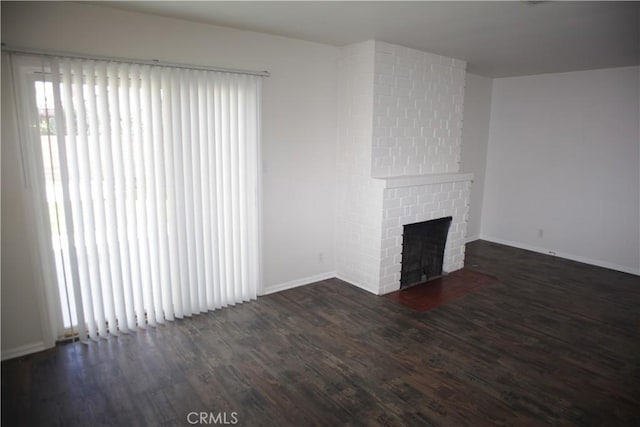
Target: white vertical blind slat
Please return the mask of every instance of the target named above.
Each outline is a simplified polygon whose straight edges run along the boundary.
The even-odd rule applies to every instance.
[[[62,126],[56,131],[59,155],[60,173],[62,181],[63,199],[68,248],[71,285],[74,294],[68,298],[74,298],[78,325],[78,332],[81,339],[87,339],[88,336],[84,314],[84,301],[82,297],[75,301],[76,296],[82,295],[80,282],[81,278],[77,250],[78,236],[75,230],[76,222],[73,217],[73,200],[77,200],[77,175],[76,164],[72,146],[70,147],[71,156],[67,155],[68,133],[67,127],[70,123],[63,118],[63,95],[61,94],[60,65],[58,61],[53,61],[51,65],[54,96],[56,122]],[[80,260],[84,261],[83,253]]]
[[[183,175],[180,179],[184,182],[183,189],[185,196],[185,203],[184,208],[185,212],[186,246],[188,269],[188,280],[185,285],[186,295],[183,295],[183,304],[185,315],[190,316],[197,312],[197,262],[195,254],[195,242],[193,226],[193,199],[192,176],[192,153],[191,155],[192,138],[191,97],[188,71],[181,70],[183,77],[180,82],[182,120],[183,124],[182,131],[182,145],[183,149],[182,164],[182,169]]]
[[[122,288],[122,275],[120,257],[120,249],[118,239],[118,227],[115,203],[116,193],[112,152],[112,147],[119,144],[119,131],[113,128],[115,124],[113,114],[109,107],[109,92],[115,92],[109,90],[107,76],[107,63],[98,63],[96,69],[98,96],[98,112],[100,119],[100,134],[99,139],[101,164],[103,172],[102,189],[103,193],[106,253],[108,261],[105,262],[105,268],[108,272],[108,286],[106,286],[106,298],[109,307],[108,314],[110,333],[118,333],[118,318],[121,322],[120,329],[127,329]]]
[[[217,79],[214,83],[214,110],[215,136],[214,143],[215,147],[216,195],[216,220],[217,238],[214,242],[217,247],[217,256],[216,261],[218,269],[218,275],[219,285],[216,290],[217,301],[220,307],[226,306],[227,297],[226,286],[227,281],[226,266],[225,236],[224,219],[225,212],[223,160],[224,159],[223,138],[223,119],[222,79]]]
[[[192,126],[193,132],[192,136],[193,140],[192,151],[192,164],[193,202],[195,250],[197,263],[197,301],[196,299],[197,312],[206,312],[206,293],[205,262],[203,244],[202,184],[201,173],[201,167],[200,163],[202,158],[201,148],[205,141],[206,118],[203,114],[203,98],[201,89],[199,83],[199,71],[192,71],[190,88],[191,96]]]
[[[92,300],[93,312],[85,313],[87,317],[91,316],[95,322],[97,333],[106,334],[106,323],[104,315],[104,309],[101,296],[101,280],[98,257],[98,253],[94,220],[94,208],[92,190],[92,180],[90,171],[92,166],[89,153],[89,140],[87,114],[85,107],[85,98],[83,65],[76,61],[73,65],[73,92],[72,97],[77,111],[78,131],[77,149],[80,167],[80,182],[83,219],[85,234],[85,243],[87,250],[87,266],[89,273],[89,282],[87,286],[91,288],[89,292]],[[97,338],[95,331],[90,337]]]
[[[250,260],[249,268],[250,286],[250,293],[249,297],[253,299],[257,297],[258,291],[262,289],[261,276],[262,278],[260,252],[260,218],[259,213],[261,212],[260,197],[260,174],[261,168],[260,157],[260,145],[255,141],[259,141],[260,115],[260,108],[261,102],[260,97],[262,80],[254,77],[250,86],[247,90],[248,95],[247,100],[252,117],[249,122],[250,136],[251,143],[248,148],[250,155],[250,161],[247,170],[247,176],[249,184],[249,188],[248,195],[254,195],[249,197],[248,215]]]
[[[84,218],[87,217],[86,206],[82,203],[83,195],[82,173],[80,169],[83,160],[80,146],[82,139],[78,136],[82,129],[78,116],[79,110],[74,108],[74,78],[69,60],[63,60],[60,65],[62,80],[61,96],[66,126],[67,136],[66,140],[68,148],[66,152],[70,176],[70,182],[69,189],[72,207],[76,254],[78,262],[78,267],[81,302],[80,308],[84,309],[82,315],[86,320],[89,337],[93,339],[97,339],[97,326],[95,322],[91,282],[89,247]]]
[[[209,160],[209,132],[210,124],[208,119],[209,115],[209,105],[207,101],[207,92],[206,73],[200,72],[198,78],[200,122],[200,138],[202,142],[200,146],[200,175],[199,179],[201,184],[202,233],[201,238],[202,242],[204,265],[204,291],[200,310],[205,311],[211,309],[213,298],[213,276],[211,246],[211,220],[209,196],[209,172],[208,168]]]
[[[162,100],[162,70],[154,66],[152,70],[152,103],[154,122],[154,154],[157,208],[158,238],[158,245],[160,268],[159,298],[157,303],[160,308],[161,315],[167,320],[173,320],[171,305],[170,280],[170,271],[168,237],[166,180],[165,147],[167,143],[164,119],[164,104]]]
[[[215,244],[217,237],[216,228],[217,214],[215,209],[215,124],[213,118],[215,113],[214,109],[213,90],[212,79],[204,73],[201,84],[204,89],[207,115],[206,128],[206,140],[203,163],[203,199],[205,223],[204,232],[205,250],[207,285],[207,310],[213,310],[217,307],[216,288],[219,284],[217,262],[217,245]]]
[[[188,297],[188,283],[189,279],[188,268],[188,260],[186,236],[185,201],[183,164],[182,153],[183,142],[182,119],[182,94],[179,70],[172,70],[171,75],[171,88],[172,100],[171,104],[172,112],[173,136],[173,162],[174,172],[173,179],[176,198],[175,205],[177,226],[176,233],[177,238],[175,251],[178,253],[179,277],[179,286],[174,286],[173,290],[174,304],[174,308],[176,312],[176,317],[180,318],[184,317],[186,309],[185,304]]]
[[[107,97],[105,101],[109,117],[109,131],[111,143],[105,146],[106,155],[108,159],[108,166],[110,183],[107,187],[108,192],[109,212],[113,229],[109,241],[112,246],[111,255],[114,259],[115,278],[113,282],[114,302],[119,331],[128,332],[130,326],[129,313],[126,308],[125,289],[130,286],[128,258],[128,245],[123,245],[123,241],[126,236],[126,221],[123,201],[124,189],[121,148],[122,144],[121,139],[118,83],[117,78],[117,67],[113,64],[106,64],[106,77]]]
[[[231,88],[227,77],[225,74],[221,91],[221,127],[222,135],[221,139],[222,151],[222,188],[221,201],[223,208],[223,222],[222,226],[224,234],[224,244],[223,249],[225,253],[225,278],[222,285],[225,293],[224,295],[223,306],[227,306],[234,297],[233,289],[234,281],[234,267],[233,265],[234,251],[232,215],[232,208],[233,200],[231,192],[233,188],[232,179],[231,127],[230,124],[231,105],[230,101],[231,95]]]
[[[247,156],[246,148],[247,142],[246,125],[247,127],[246,106],[244,98],[241,93],[242,88],[246,87],[246,76],[240,76],[240,81],[237,98],[238,150],[238,194],[242,195],[247,194],[246,176]],[[246,197],[238,196],[239,250],[239,276],[240,282],[238,287],[243,299],[248,298],[247,257],[247,201]]]
[[[163,293],[168,283],[168,259],[164,256],[167,242],[166,215],[166,201],[164,177],[163,142],[160,82],[160,71],[156,66],[149,69],[150,84],[151,144],[151,152],[148,161],[153,165],[151,181],[154,185],[149,189],[155,193],[150,204],[151,208],[153,226],[152,231],[155,236],[150,239],[155,246],[153,255],[156,259],[155,266],[156,276],[152,282],[153,288],[153,302],[156,313],[156,319],[162,324],[165,318],[164,314]]]
[[[134,174],[134,192],[133,197],[135,202],[137,223],[135,240],[138,249],[140,268],[140,283],[135,289],[134,297],[137,301],[138,324],[144,328],[146,324],[155,325],[155,310],[149,305],[152,301],[150,297],[151,275],[150,257],[148,248],[147,235],[146,188],[145,163],[143,147],[144,123],[143,118],[141,88],[142,71],[140,66],[134,64],[131,71],[131,102],[130,111],[133,131],[132,140],[135,167]]]
[[[109,88],[109,102],[112,113],[112,132],[114,136],[113,157],[115,184],[115,195],[117,208],[118,240],[120,249],[122,274],[121,301],[122,306],[118,310],[126,312],[126,322],[119,318],[120,329],[124,331],[136,328],[136,317],[132,283],[135,279],[132,266],[133,253],[129,245],[131,227],[127,201],[127,179],[130,175],[128,168],[128,152],[125,156],[124,148],[130,146],[130,131],[128,114],[124,113],[128,110],[124,104],[128,105],[128,78],[123,64],[110,64],[108,70]]]
[[[241,286],[240,257],[239,208],[240,189],[239,186],[239,158],[238,119],[237,88],[236,81],[232,80],[229,83],[229,120],[228,124],[230,134],[229,138],[230,152],[230,182],[231,186],[229,191],[231,202],[231,238],[233,242],[232,249],[233,268],[232,281],[228,286],[234,300],[241,294],[240,290]]]
[[[127,219],[126,242],[129,246],[131,273],[131,288],[126,291],[132,302],[132,309],[134,313],[134,319],[130,319],[130,323],[135,319],[135,325],[142,328],[146,326],[144,314],[144,306],[142,298],[142,281],[141,264],[138,241],[138,220],[137,197],[136,162],[134,143],[136,132],[133,128],[134,124],[132,106],[137,95],[133,83],[137,76],[128,64],[121,64],[119,72],[119,80],[123,94],[120,99],[121,103],[120,109],[122,113],[122,149],[124,164],[125,198],[125,205]]]
[[[162,123],[162,137],[163,143],[160,148],[159,159],[160,165],[155,169],[161,171],[158,178],[162,194],[158,197],[166,201],[166,209],[160,212],[159,223],[165,225],[164,233],[161,237],[163,276],[162,302],[165,318],[170,321],[174,320],[175,312],[173,301],[172,283],[177,285],[179,281],[179,273],[176,234],[175,201],[175,192],[172,183],[173,178],[172,149],[173,126],[171,112],[172,107],[170,87],[170,71],[165,69],[160,72],[159,80],[160,87],[166,89],[160,94],[160,88],[158,93],[160,100],[156,101],[162,105],[161,117]]]
[[[155,326],[158,320],[158,309],[155,305],[155,285],[159,280],[159,264],[157,246],[157,228],[155,212],[156,206],[153,157],[153,143],[151,105],[150,66],[141,66],[140,111],[142,128],[141,155],[143,182],[141,186],[143,197],[142,210],[144,217],[144,227],[141,241],[145,248],[149,270],[149,279],[143,283],[143,295],[148,322],[150,326]]]
[[[99,82],[96,82],[96,73],[94,61],[86,61],[85,70],[86,83],[84,92],[89,126],[88,150],[90,166],[89,174],[90,179],[91,202],[94,212],[94,234],[97,249],[96,260],[101,281],[98,290],[99,298],[98,302],[102,307],[102,317],[98,319],[98,325],[101,337],[105,339],[107,331],[107,321],[112,327],[115,321],[115,313],[113,309],[113,301],[111,289],[111,272],[109,266],[109,254],[107,242],[105,212],[103,188],[103,168],[101,156],[101,143],[100,139],[101,123],[99,119],[98,104],[98,98]]]

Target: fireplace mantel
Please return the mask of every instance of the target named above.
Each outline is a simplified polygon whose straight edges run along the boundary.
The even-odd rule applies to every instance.
[[[379,178],[373,178],[383,182],[383,188],[386,189],[407,187],[457,182],[472,181],[474,176],[472,173],[444,173],[440,174],[428,174],[408,176],[403,176]]]

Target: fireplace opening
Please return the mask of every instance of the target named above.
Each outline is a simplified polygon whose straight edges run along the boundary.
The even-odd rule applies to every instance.
[[[442,271],[446,241],[452,217],[450,216],[423,222],[405,225],[403,234],[400,288],[405,288],[431,280],[442,276]]]

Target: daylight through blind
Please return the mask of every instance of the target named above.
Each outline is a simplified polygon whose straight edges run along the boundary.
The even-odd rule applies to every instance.
[[[39,179],[50,217],[48,223],[55,260],[64,329],[77,326],[81,335],[94,338],[188,316],[255,298],[259,284],[258,219],[259,116],[261,78],[256,76],[81,59],[16,56],[14,69],[21,79],[20,90],[34,102],[25,104],[25,119],[37,122],[38,138],[26,138],[25,143],[37,145],[38,149],[25,150],[41,170],[32,179]]]

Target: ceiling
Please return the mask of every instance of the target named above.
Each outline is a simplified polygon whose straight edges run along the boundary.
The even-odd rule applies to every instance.
[[[99,2],[110,7],[283,36],[339,46],[370,39],[374,39],[460,59],[467,60],[469,72],[492,77],[500,77],[636,65],[640,65],[640,2],[407,2],[403,1],[381,2],[342,2],[200,1],[194,2],[182,1]]]

